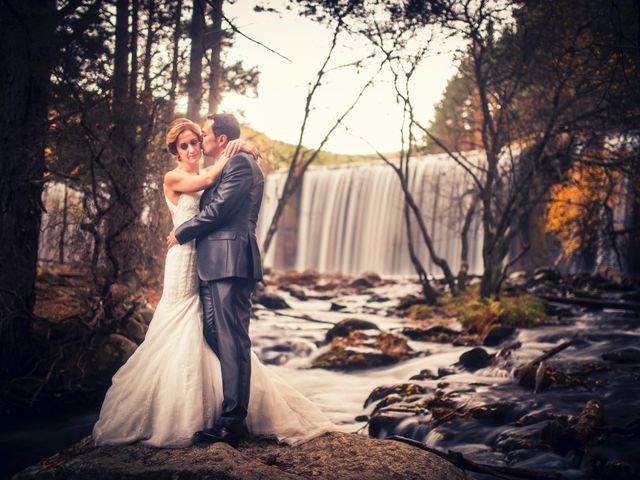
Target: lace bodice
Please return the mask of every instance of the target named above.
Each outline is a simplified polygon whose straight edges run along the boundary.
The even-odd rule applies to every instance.
[[[167,253],[164,278],[163,297],[169,302],[179,302],[198,293],[198,278],[196,264],[195,240],[184,244],[172,247]],[[193,193],[182,193],[176,206],[165,196],[168,207],[172,213],[173,225],[177,227],[199,213],[199,202],[202,191]]]
[[[177,205],[173,204],[165,195],[165,199],[168,207],[172,214],[173,224],[176,227],[193,217],[199,212],[199,203],[202,191],[191,193],[184,193],[180,195]]]

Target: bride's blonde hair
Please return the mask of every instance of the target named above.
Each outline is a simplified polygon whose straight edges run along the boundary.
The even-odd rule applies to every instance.
[[[166,135],[166,143],[167,149],[173,156],[178,156],[178,153],[176,143],[179,135],[185,131],[190,130],[199,137],[201,136],[201,128],[194,122],[186,118],[175,118],[169,125]]]

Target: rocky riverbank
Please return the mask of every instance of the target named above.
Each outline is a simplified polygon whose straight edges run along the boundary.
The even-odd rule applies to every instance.
[[[300,446],[290,447],[265,440],[242,441],[236,449],[224,443],[212,444],[201,444],[185,449],[158,449],[137,445],[117,447],[94,447],[89,438],[17,474],[13,480],[67,480],[182,479],[235,479],[242,480],[287,479],[386,479],[464,480],[462,471],[437,456],[402,443],[364,438],[358,435],[336,432],[323,435]]]

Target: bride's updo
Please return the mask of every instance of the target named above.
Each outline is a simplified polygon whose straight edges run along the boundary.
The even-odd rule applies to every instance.
[[[190,130],[199,137],[201,136],[201,128],[194,122],[186,118],[175,118],[170,124],[167,130],[166,139],[166,143],[167,149],[172,155],[177,156],[178,154],[176,142],[177,143],[178,136],[185,131]]]

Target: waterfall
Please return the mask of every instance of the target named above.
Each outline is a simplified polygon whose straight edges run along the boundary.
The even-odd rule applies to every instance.
[[[414,275],[415,271],[408,253],[406,226],[404,216],[404,198],[398,178],[391,167],[382,162],[333,167],[318,167],[311,169],[305,174],[299,196],[297,228],[287,228],[285,233],[296,235],[296,239],[275,238],[264,263],[275,269],[316,269],[321,272],[338,272],[355,275],[368,271],[374,271],[382,275]],[[433,241],[436,253],[447,261],[454,272],[459,269],[462,244],[461,235],[465,214],[471,199],[466,193],[471,190],[471,182],[468,175],[445,155],[430,155],[411,161],[409,171],[410,190],[422,213],[422,218]],[[286,176],[286,172],[274,172],[266,179],[264,200],[257,231],[259,242],[263,241]],[[469,273],[480,273],[482,269],[482,233],[477,214],[468,233],[469,249]],[[441,271],[431,260],[415,220],[412,220],[412,234],[416,252],[429,274],[441,277]],[[294,265],[279,264],[277,252],[281,243],[297,246]]]

